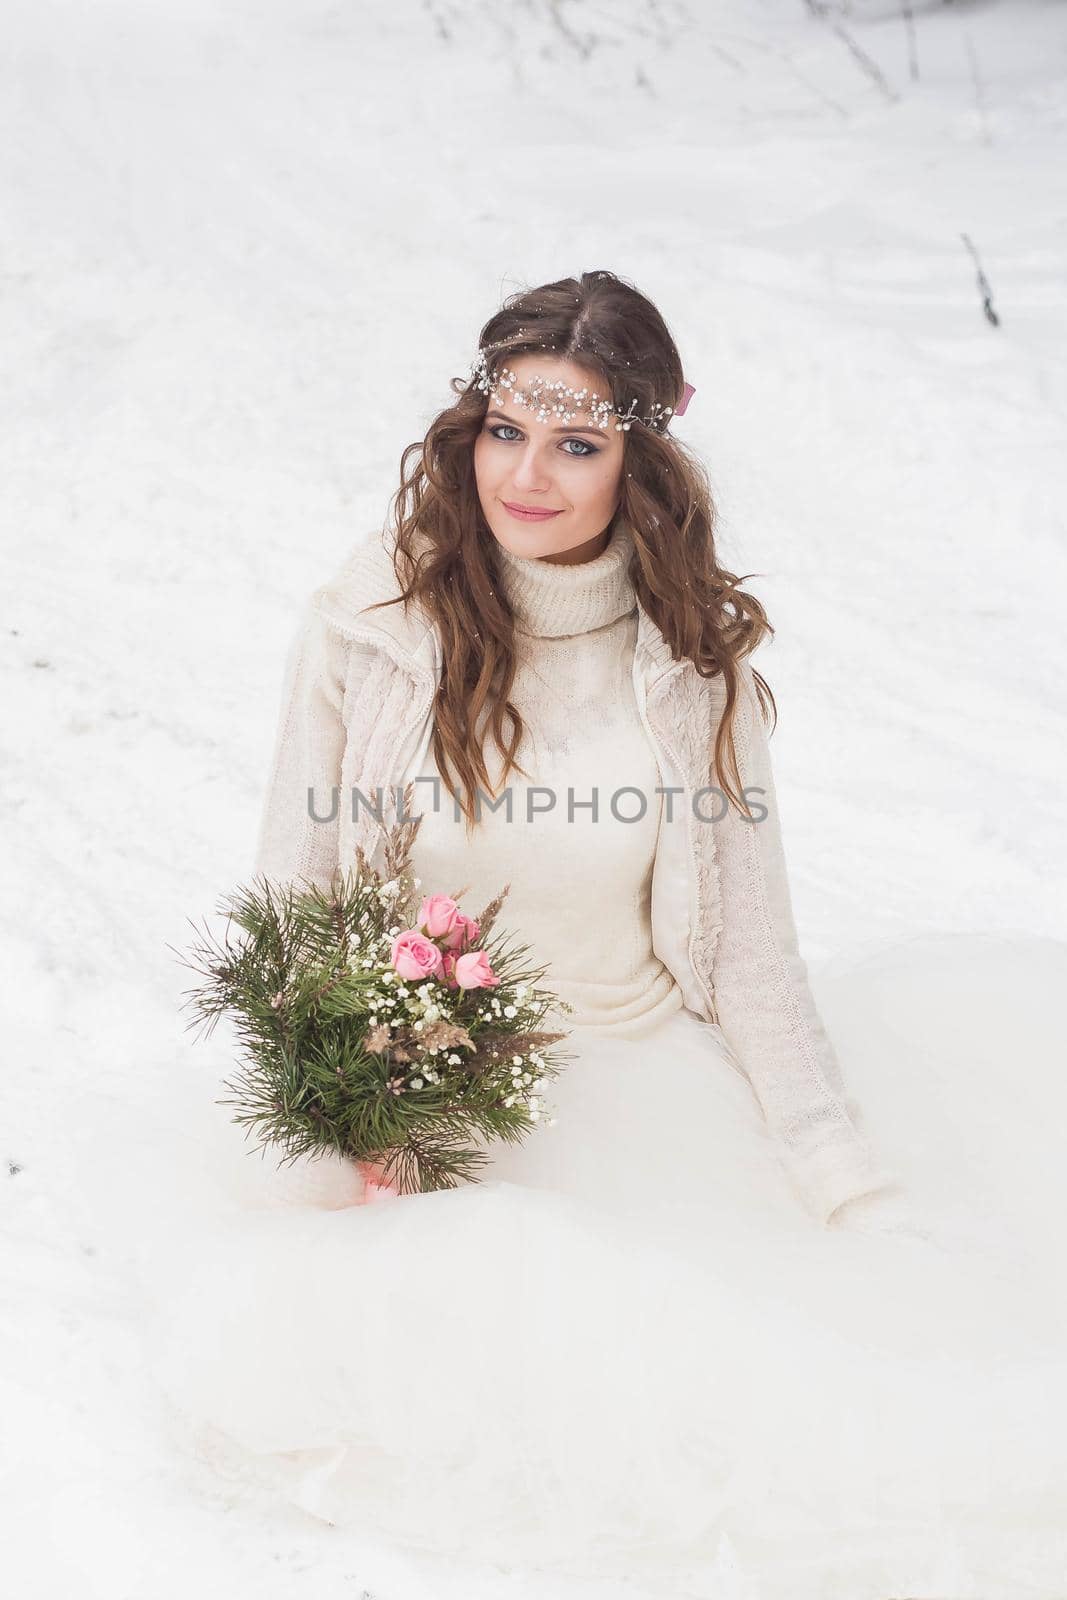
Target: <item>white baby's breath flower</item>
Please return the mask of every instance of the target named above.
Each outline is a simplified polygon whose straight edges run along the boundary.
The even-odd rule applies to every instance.
[[[522,1059],[523,1059],[520,1055],[516,1054],[512,1058],[513,1063],[520,1066],[522,1065]]]
[[[420,1077],[416,1077],[411,1080],[411,1087],[417,1089],[423,1087],[423,1079]]]
[[[509,1005],[504,1008],[504,1015],[507,1017],[512,1018],[517,1015],[517,1008],[513,1005]]]
[[[447,1059],[449,1064],[456,1065],[460,1064],[461,1058],[458,1054],[450,1053]]]

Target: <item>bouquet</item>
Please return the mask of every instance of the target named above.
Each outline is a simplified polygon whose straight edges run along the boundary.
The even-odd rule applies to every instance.
[[[540,1027],[549,1008],[574,1009],[539,984],[547,969],[527,965],[528,946],[491,933],[509,885],[475,918],[459,909],[461,893],[420,895],[408,861],[421,818],[414,816],[386,831],[384,875],[357,849],[354,869],[335,871],[329,890],[257,879],[221,904],[229,919],[221,942],[206,931],[185,963],[204,977],[185,1002],[209,1034],[224,1014],[235,1026],[242,1064],[224,1087],[232,1093],[218,1103],[237,1107],[233,1120],[282,1150],[284,1162],[330,1150],[380,1173],[397,1192],[429,1191],[473,1180],[489,1158],[480,1140],[520,1141],[543,1120],[553,1123],[542,1091],[561,1069],[561,1053],[551,1048],[568,1035]]]

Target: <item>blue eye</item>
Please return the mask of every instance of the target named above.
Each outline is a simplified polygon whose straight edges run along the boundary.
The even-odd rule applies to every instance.
[[[564,451],[580,459],[600,453],[599,448],[582,439],[576,438],[563,440],[562,444],[575,444],[582,447],[579,451]],[[502,438],[502,429],[514,435],[522,432],[512,424],[497,424],[489,426],[488,431],[493,438],[500,438],[502,442],[512,442],[511,440]]]

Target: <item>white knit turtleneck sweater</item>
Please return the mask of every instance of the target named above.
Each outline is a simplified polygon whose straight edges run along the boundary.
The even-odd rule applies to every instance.
[[[468,887],[460,903],[474,916],[509,882],[512,886],[495,925],[529,946],[528,963],[549,966],[543,981],[576,1009],[546,1024],[637,1035],[682,1006],[681,990],[651,948],[651,876],[662,806],[658,765],[639,716],[631,677],[637,626],[636,596],[627,571],[634,544],[627,524],[618,519],[606,550],[589,562],[570,564],[518,558],[500,546],[501,584],[516,615],[517,676],[510,697],[524,720],[524,734],[516,756],[530,780],[512,770],[507,781],[513,805],[509,822],[503,792],[495,812],[483,803],[481,821],[470,839],[445,784],[418,784],[414,809],[423,815],[411,858],[422,894],[453,893]],[[496,788],[504,765],[491,738],[483,753]],[[431,749],[419,776],[438,777]]]

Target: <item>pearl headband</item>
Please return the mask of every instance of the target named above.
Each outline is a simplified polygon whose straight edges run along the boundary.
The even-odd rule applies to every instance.
[[[640,421],[660,432],[666,431],[671,415],[682,415],[696,390],[686,382],[682,401],[676,409],[653,402],[652,412],[644,416],[636,415],[636,401],[624,412],[615,407],[610,400],[600,398],[585,388],[576,390],[562,383],[534,375],[529,391],[516,389],[517,374],[505,365],[500,368],[497,385],[492,380],[486,355],[482,351],[471,367],[472,380],[479,390],[487,394],[500,406],[508,396],[518,405],[533,408],[539,421],[546,422],[555,417],[566,425],[584,412],[588,412],[597,426],[607,426],[614,416],[616,430],[628,430],[634,420]]]

